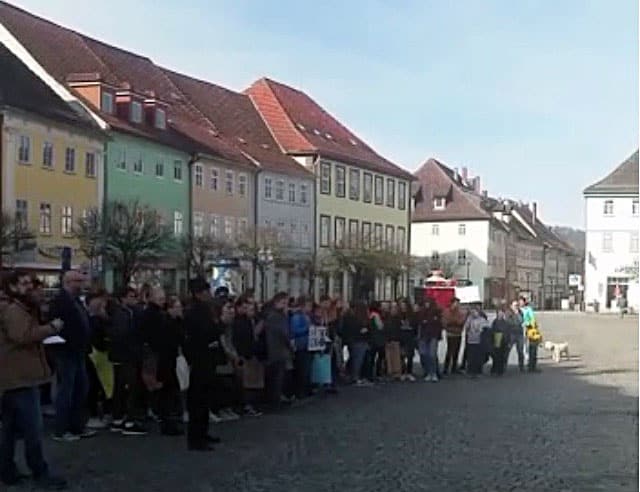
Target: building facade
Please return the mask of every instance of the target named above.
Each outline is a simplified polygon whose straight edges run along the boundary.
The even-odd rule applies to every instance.
[[[34,74],[16,55],[0,43],[0,132],[1,192],[3,213],[14,217],[19,228],[28,232],[28,246],[20,245],[17,251],[3,258],[3,262],[35,272],[44,282],[46,288],[57,284],[61,267],[62,250],[69,248],[71,252],[71,267],[84,268],[86,260],[74,235],[76,224],[86,211],[101,204],[103,197],[103,153],[105,137],[93,120],[75,111]]]
[[[586,225],[585,292],[584,298],[588,309],[598,309],[602,311],[616,311],[618,300],[621,296],[626,298],[629,306],[637,311],[639,302],[638,275],[639,248],[638,244],[639,208],[638,177],[638,150],[607,176],[584,190]]]
[[[412,175],[382,157],[330,115],[305,93],[269,79],[260,79],[246,91],[269,128],[280,148],[314,174],[316,198],[315,215],[315,243],[320,271],[315,288],[316,296],[327,294],[343,298],[352,298],[353,283],[349,272],[331,266],[331,250],[338,248],[348,249],[355,243],[390,248],[402,254],[409,252],[410,194]],[[380,300],[407,294],[407,278],[406,273],[395,287],[390,276],[380,275],[376,280],[374,296]]]

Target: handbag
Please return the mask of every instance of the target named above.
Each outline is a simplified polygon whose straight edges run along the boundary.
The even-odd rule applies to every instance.
[[[259,390],[264,389],[265,383],[265,371],[264,366],[257,358],[253,358],[244,361],[242,368],[242,381],[244,389],[253,390]]]
[[[190,370],[189,366],[186,359],[183,354],[179,354],[176,360],[176,374],[181,392],[185,391],[189,388]]]
[[[318,385],[327,385],[332,383],[331,356],[330,354],[314,354],[312,363],[311,382]]]

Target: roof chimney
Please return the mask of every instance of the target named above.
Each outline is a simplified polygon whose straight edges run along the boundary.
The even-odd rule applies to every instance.
[[[532,215],[532,219],[534,223],[537,221],[537,202],[533,201],[530,206],[531,213]]]
[[[465,182],[467,181],[468,175],[468,171],[467,167],[462,167],[462,177]]]
[[[475,193],[479,194],[484,193],[482,194],[486,193],[486,189],[485,192],[482,192],[481,187],[481,181],[479,176],[477,176],[473,178],[472,183],[473,188]]]

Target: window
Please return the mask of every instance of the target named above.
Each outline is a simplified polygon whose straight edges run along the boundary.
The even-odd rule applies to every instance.
[[[195,237],[202,237],[204,234],[204,217],[202,213],[200,212],[195,212],[194,215],[193,229],[193,233]]]
[[[406,237],[406,229],[403,227],[398,227],[397,232],[397,251],[400,253],[405,253],[406,251],[405,245]]]
[[[85,172],[87,177],[96,177],[96,171],[95,154],[91,152],[87,152],[85,158]]]
[[[210,214],[210,221],[209,232],[211,236],[215,238],[220,236],[220,217],[216,215],[212,214],[211,216]]]
[[[362,236],[361,243],[362,247],[367,249],[371,248],[372,239],[371,234],[371,223],[369,222],[363,222],[362,225]]]
[[[101,94],[101,110],[104,112],[109,114],[113,114],[113,94],[106,92],[103,91]]]
[[[62,235],[71,235],[73,232],[73,211],[71,206],[62,206],[61,229]]]
[[[133,168],[133,172],[136,174],[143,174],[143,158],[142,153],[140,153],[137,160],[134,161]]]
[[[614,204],[613,200],[606,200],[604,203],[604,210],[603,212],[605,216],[612,216],[614,213]]]
[[[195,186],[199,187],[203,187],[203,169],[202,165],[198,164],[194,166],[194,178]]]
[[[379,250],[382,246],[383,242],[383,228],[382,224],[378,223],[377,222],[374,226],[374,247]]]
[[[371,203],[372,199],[372,192],[373,178],[372,174],[365,172],[363,175],[363,201],[366,203]]]
[[[49,142],[44,142],[43,149],[42,166],[46,168],[53,168],[53,144]]]
[[[630,233],[630,252],[633,253],[638,253],[639,251],[639,236],[637,231],[635,231]]]
[[[375,184],[374,197],[376,205],[383,205],[384,197],[384,181],[383,177],[379,176],[375,176]]]
[[[183,230],[183,216],[182,212],[178,211],[174,211],[174,234],[177,236],[182,234]]]
[[[30,137],[23,135],[21,135],[19,139],[18,160],[22,163],[30,163]]]
[[[278,221],[277,226],[276,224],[277,234],[277,239],[280,243],[285,241],[285,222],[283,221]]]
[[[320,247],[329,247],[330,241],[330,230],[331,220],[330,216],[322,215],[320,217]]]
[[[391,178],[387,178],[387,198],[386,203],[387,207],[395,207],[395,180]]]
[[[459,224],[458,227],[458,235],[463,236],[467,235],[466,234],[466,224]]]
[[[175,161],[174,162],[174,180],[178,181],[182,181],[182,165],[181,161],[177,160]]]
[[[457,257],[458,265],[466,265],[467,261],[467,258],[466,249],[460,249],[459,251],[458,249]]]
[[[218,191],[219,175],[219,170],[216,168],[211,168],[210,177],[210,189],[214,191]]]
[[[164,162],[162,161],[157,161],[156,164],[155,169],[155,173],[156,177],[164,177]]]
[[[238,219],[238,234],[242,237],[244,238],[248,232],[248,219],[246,218],[240,218],[242,219]]]
[[[336,165],[336,197],[345,197],[346,186],[345,179],[346,179],[345,174],[345,170],[344,166],[340,166]]]
[[[142,121],[142,106],[140,102],[134,101],[133,101],[130,106],[130,120],[135,123],[141,123]]]
[[[310,246],[310,239],[309,228],[310,230],[309,224],[305,223],[302,226],[301,246],[307,248]]]
[[[321,161],[320,166],[320,192],[323,194],[331,194],[331,163],[325,161]]]
[[[433,206],[434,210],[445,210],[446,206],[446,198],[444,197],[435,197],[433,201]]]
[[[16,207],[15,218],[16,226],[24,229],[28,229],[28,203],[26,200],[18,199],[16,202]]]
[[[344,247],[345,243],[345,234],[346,222],[345,218],[341,217],[335,217],[335,233],[334,237],[335,241],[335,247],[340,248]]]
[[[360,200],[360,171],[357,169],[350,169],[349,176],[349,196],[351,200]]]
[[[270,199],[272,198],[272,179],[270,178],[265,178],[264,183],[264,190],[265,198]]]
[[[610,232],[604,232],[603,235],[602,249],[604,253],[609,253],[613,252],[613,240],[612,233]]]
[[[166,129],[166,114],[165,110],[157,108],[156,107],[155,116],[155,127],[159,129]]]
[[[392,250],[395,248],[395,230],[393,226],[391,225],[387,225],[385,229],[385,249]]]
[[[638,216],[639,214],[639,201],[638,199],[634,199],[632,203],[632,215],[634,216]]]
[[[127,169],[126,152],[125,148],[120,151],[120,157],[116,165],[117,169],[126,171]]]
[[[225,219],[224,230],[225,238],[230,239],[232,239],[235,231],[234,230],[235,218],[233,217],[226,217]]]
[[[235,179],[234,172],[230,170],[226,170],[225,173],[225,191],[228,195],[232,195],[234,190],[234,183]]]
[[[300,203],[306,205],[308,202],[308,186],[305,184],[301,184],[300,187]]]
[[[295,203],[296,199],[296,185],[293,183],[289,183],[288,188],[288,196],[289,202],[294,203]]]
[[[39,232],[42,234],[51,234],[51,222],[52,218],[51,213],[51,205],[48,203],[40,203],[40,211]]]
[[[238,192],[240,196],[245,196],[247,192],[247,175],[245,174],[239,174],[238,177]]]
[[[439,236],[439,225],[437,224],[433,224],[432,227],[432,235],[435,236]]]
[[[433,250],[432,252],[431,259],[435,262],[439,261],[440,257],[439,253],[437,250]]]
[[[291,222],[293,223],[290,223],[290,240],[292,244],[297,246],[300,242],[300,238],[297,231],[297,225],[295,222]]]
[[[75,171],[75,149],[73,148],[68,147],[66,148],[65,157],[65,166],[64,171],[70,173],[74,173]]]
[[[359,230],[359,225],[358,220],[354,219],[349,219],[349,237],[348,244],[349,248],[358,248]]]
[[[407,197],[406,198],[407,183],[405,182],[399,182],[398,185],[398,207],[401,211],[406,209],[406,205]]]
[[[284,181],[280,180],[277,180],[276,183],[275,192],[275,196],[276,200],[281,201],[285,200],[284,199]]]

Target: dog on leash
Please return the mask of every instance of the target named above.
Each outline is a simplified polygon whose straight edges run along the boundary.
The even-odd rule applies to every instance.
[[[568,342],[557,343],[549,341],[545,341],[544,346],[545,350],[552,352],[552,357],[555,363],[559,363],[562,358],[570,359],[569,346]]]

